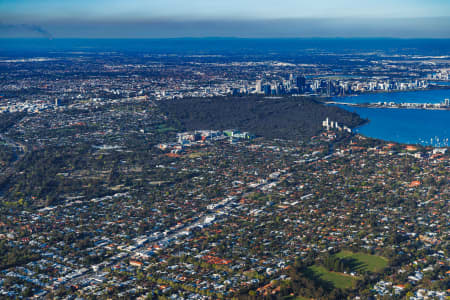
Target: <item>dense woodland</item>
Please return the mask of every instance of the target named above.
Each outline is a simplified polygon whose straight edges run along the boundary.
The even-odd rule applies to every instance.
[[[0,132],[4,132],[15,124],[22,118],[27,114],[25,113],[9,113],[7,114],[2,114],[0,120]]]
[[[317,134],[322,129],[322,121],[326,118],[351,127],[361,125],[364,121],[358,115],[333,106],[326,106],[313,98],[303,97],[277,98],[247,97],[228,97],[226,98],[211,98],[207,99],[201,98],[166,101],[158,106],[169,115],[174,127],[181,127],[186,130],[215,129],[219,130],[228,129],[237,129],[268,138],[299,139],[307,139]]]

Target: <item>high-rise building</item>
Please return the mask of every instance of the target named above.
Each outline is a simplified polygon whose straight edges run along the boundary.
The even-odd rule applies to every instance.
[[[262,86],[265,95],[267,96],[271,95],[271,88],[270,84],[265,84],[264,86],[263,84],[263,88]]]
[[[256,83],[256,93],[262,93],[262,80],[257,80]]]
[[[299,92],[304,92],[306,89],[306,78],[302,75],[298,76],[297,75],[296,81],[296,85],[299,90]]]

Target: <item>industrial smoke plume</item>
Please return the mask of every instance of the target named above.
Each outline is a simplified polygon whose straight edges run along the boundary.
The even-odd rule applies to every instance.
[[[53,35],[41,26],[30,24],[6,24],[0,23],[0,30],[6,30],[10,31],[15,30],[30,31],[38,34],[48,39],[53,39]]]

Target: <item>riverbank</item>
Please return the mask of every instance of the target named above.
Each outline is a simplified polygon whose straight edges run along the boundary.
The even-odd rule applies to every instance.
[[[352,103],[333,101],[329,101],[324,104],[331,104],[349,106],[355,107],[376,108],[400,109],[408,109],[431,110],[445,110],[450,111],[450,106],[445,104],[425,103],[396,103],[398,104],[390,103]]]
[[[448,125],[450,122],[450,109],[435,109],[435,105],[444,103],[445,99],[450,99],[450,88],[444,89],[425,90],[405,92],[366,94],[361,94],[357,96],[345,97],[335,97],[322,101],[332,106],[335,105],[354,113],[356,113],[362,118],[370,121],[361,126],[354,128],[354,131],[368,137],[406,144],[417,144],[428,146],[444,147],[449,146],[450,128]],[[423,109],[424,105],[428,109]]]

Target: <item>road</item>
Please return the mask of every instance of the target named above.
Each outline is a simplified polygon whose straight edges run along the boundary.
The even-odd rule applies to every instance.
[[[241,198],[252,193],[259,188],[259,186],[250,191],[246,192],[245,194],[241,193],[233,197],[226,198],[221,204],[220,208],[216,208],[200,213],[198,217],[190,223],[174,230],[167,234],[159,233],[159,235],[147,235],[147,241],[143,243],[133,245],[136,247],[134,250],[126,252],[121,258],[115,259],[109,258],[96,266],[100,266],[95,272],[91,266],[87,272],[66,282],[65,285],[78,285],[84,280],[95,276],[102,272],[106,268],[121,263],[127,263],[129,258],[129,257],[138,256],[138,254],[145,246],[157,244],[162,248],[166,248],[177,239],[179,241],[189,235],[188,232],[193,228],[211,224],[226,217],[228,212],[236,205]],[[334,155],[334,143],[331,143],[326,155],[302,161],[302,163],[310,163],[322,159],[327,159]],[[220,213],[216,211],[220,209]]]

